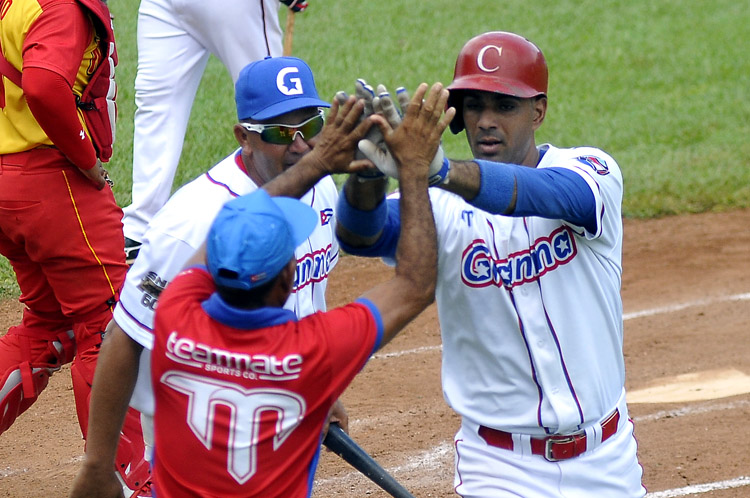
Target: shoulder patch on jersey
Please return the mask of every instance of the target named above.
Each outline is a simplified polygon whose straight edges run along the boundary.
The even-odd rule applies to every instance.
[[[158,297],[166,287],[168,281],[163,279],[155,272],[151,271],[146,274],[142,279],[140,284],[138,285],[138,289],[155,297]]]
[[[319,213],[320,215],[321,226],[325,226],[329,224],[332,218],[334,213],[332,208],[328,207],[328,208],[321,209]]]
[[[580,162],[592,168],[597,174],[602,175],[606,175],[610,172],[608,166],[604,160],[595,156],[580,156],[575,158]]]
[[[168,281],[161,278],[156,272],[150,271],[142,279],[140,283],[137,287],[142,293],[140,304],[145,307],[154,310],[156,306],[159,296],[166,287]]]

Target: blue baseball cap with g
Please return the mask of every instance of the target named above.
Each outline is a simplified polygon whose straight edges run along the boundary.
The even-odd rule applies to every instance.
[[[311,69],[303,60],[293,57],[268,57],[264,59],[252,62],[243,68],[235,84],[235,97],[238,117],[240,121],[249,119],[261,121],[276,117],[295,110],[308,107],[330,107],[330,104],[319,98]]]
[[[248,290],[271,281],[290,261],[294,255],[295,248],[307,239],[316,226],[318,217],[312,208],[296,199],[281,197],[271,197],[262,188],[252,193],[238,197],[226,203],[222,208],[210,228],[207,240],[206,255],[208,269],[217,285],[235,289]]]

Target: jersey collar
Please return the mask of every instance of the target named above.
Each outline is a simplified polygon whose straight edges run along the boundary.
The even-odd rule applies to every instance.
[[[245,310],[233,307],[224,302],[215,291],[209,298],[202,303],[203,310],[212,318],[224,325],[236,328],[249,330],[280,325],[292,321],[296,321],[296,315],[289,309],[268,307],[251,310]]]
[[[538,146],[539,158],[538,156],[537,166],[541,163],[544,157],[544,156],[549,149],[549,144],[544,144],[539,147]]]
[[[235,163],[241,171],[243,171],[249,178],[249,174],[243,160],[242,159],[242,150],[240,147],[235,154]]]

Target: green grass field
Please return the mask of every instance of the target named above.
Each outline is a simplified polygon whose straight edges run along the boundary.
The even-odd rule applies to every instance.
[[[311,8],[295,17],[293,54],[306,60],[313,69],[322,98],[330,99],[338,89],[352,91],[355,78],[413,89],[422,81],[450,83],[457,53],[468,38],[488,30],[514,31],[534,41],[545,52],[550,72],[548,115],[537,140],[561,146],[590,145],[604,149],[618,161],[625,177],[624,215],[632,218],[750,207],[750,102],[744,94],[750,86],[750,61],[744,53],[750,14],[745,3],[734,0],[586,0],[474,2],[449,0],[413,1],[384,0],[365,2],[346,0],[309,0]],[[206,170],[236,146],[231,131],[235,119],[232,81],[222,65],[212,57],[196,98],[174,189]],[[121,61],[117,69],[120,108],[115,155],[108,168],[116,183],[115,196],[122,206],[130,202],[132,147],[133,86],[136,64],[135,25],[138,0],[110,0]],[[444,144],[449,157],[469,158],[465,137],[446,134]],[[0,270],[0,295],[16,294],[14,275],[5,264]]]

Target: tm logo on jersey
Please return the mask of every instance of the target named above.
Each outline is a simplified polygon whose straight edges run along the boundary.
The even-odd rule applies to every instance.
[[[482,239],[475,240],[464,250],[461,263],[461,276],[464,284],[471,287],[484,287],[492,285],[499,287],[511,288],[519,285],[537,280],[546,273],[571,261],[577,253],[577,249],[571,229],[567,226],[563,226],[553,232],[550,236],[541,238],[535,241],[530,249],[509,255],[506,259],[497,260],[492,257],[492,253],[487,243]]]
[[[297,260],[297,264],[295,273],[294,288],[295,292],[312,283],[323,281],[327,278],[330,270],[332,257],[332,246],[329,244],[328,246],[315,252],[306,254]]]

